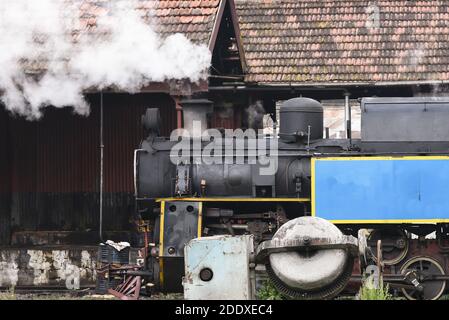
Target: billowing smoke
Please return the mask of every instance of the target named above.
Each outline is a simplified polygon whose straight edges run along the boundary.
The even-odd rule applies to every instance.
[[[188,79],[194,83],[205,77],[211,60],[210,53],[206,45],[195,45],[180,33],[163,38],[155,31],[153,17],[143,20],[137,8],[140,1],[121,0],[97,1],[98,7],[86,17],[82,6],[90,5],[92,1],[74,0],[0,0],[0,98],[8,110],[25,116],[31,120],[41,117],[41,109],[48,105],[58,107],[73,106],[76,113],[89,114],[89,107],[82,94],[87,89],[102,89],[111,87],[128,92],[135,92],[152,81],[163,81],[169,79]],[[93,15],[97,17],[95,25],[89,25]]]
[[[263,124],[264,116],[266,113],[262,103],[263,102],[259,100],[249,106],[245,111],[247,118],[247,127],[253,129],[263,129]]]

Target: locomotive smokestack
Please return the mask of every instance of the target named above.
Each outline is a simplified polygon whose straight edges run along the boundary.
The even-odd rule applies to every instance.
[[[188,99],[180,102],[183,112],[184,129],[185,129],[189,132],[191,136],[201,135],[203,132],[196,132],[193,127],[193,122],[198,120],[201,124],[201,130],[203,131],[207,129],[208,127],[207,115],[211,113],[213,109],[213,104],[211,101],[204,99]]]

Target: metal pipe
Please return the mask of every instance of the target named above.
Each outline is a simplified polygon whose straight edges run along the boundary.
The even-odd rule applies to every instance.
[[[99,217],[99,236],[102,243],[103,241],[103,201],[104,167],[104,144],[103,127],[104,123],[103,104],[103,91],[101,91],[100,94],[100,193],[99,198],[100,196],[99,202],[100,200]]]
[[[397,86],[422,85],[427,85],[448,84],[449,80],[427,80],[423,81],[394,81],[372,82],[325,82],[303,83],[260,83],[254,86],[238,85],[210,86],[208,91],[227,90],[256,90],[254,89],[266,90],[271,88],[278,90],[289,90],[292,88],[297,88],[313,90],[347,90],[351,87],[359,87],[364,86],[368,87]],[[342,89],[343,86],[346,89]]]
[[[217,75],[210,75],[207,77],[211,78],[224,79],[239,80],[241,80],[245,77],[243,75],[239,76],[233,76]]]
[[[296,89],[304,91],[346,91],[346,88],[338,87],[321,87],[297,86],[293,85],[289,86],[249,86],[237,84],[233,85],[214,86],[208,87],[209,91],[239,91],[243,90],[248,91],[267,91],[271,90],[276,91],[291,91],[292,89]]]
[[[133,170],[134,186],[134,194],[136,198],[138,197],[138,193],[137,178],[137,157],[139,152],[146,152],[146,150],[144,149],[138,149],[134,150]]]
[[[344,115],[345,121],[345,126],[346,138],[350,140],[351,140],[352,135],[351,132],[351,110],[350,101],[349,99],[350,93],[346,92],[344,93],[345,101],[345,117]]]
[[[221,229],[227,229],[230,227],[233,229],[237,229],[246,230],[248,229],[248,225],[238,224],[233,224],[229,225],[225,224],[208,224],[206,227]]]
[[[181,105],[180,104],[179,97],[173,97],[174,103],[175,101],[175,106],[177,117],[177,127],[178,129],[183,128],[182,124],[183,120],[183,109]]]
[[[309,124],[308,128],[307,139],[307,152],[309,152],[310,148],[310,137],[311,131],[311,127]]]

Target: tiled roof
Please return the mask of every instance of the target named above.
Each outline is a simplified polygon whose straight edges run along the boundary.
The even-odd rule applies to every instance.
[[[236,0],[237,11],[248,70],[246,81],[261,83],[328,83],[381,82],[449,80],[449,0],[400,0],[396,1],[380,0],[375,1],[361,0]]]
[[[166,1],[162,0],[139,0],[137,8],[144,19],[154,23],[158,32],[164,35],[177,33],[181,33],[185,35],[194,42],[208,44],[212,31],[220,0],[170,0]],[[109,3],[115,0],[82,0],[80,21],[81,19],[82,32],[95,27],[97,15],[107,14]],[[64,0],[69,3],[77,0]]]
[[[153,27],[162,37],[177,33],[183,34],[194,43],[208,45],[211,38],[220,3],[220,0],[170,0],[166,1],[162,0],[138,0],[136,8],[143,20]],[[73,40],[77,41],[82,34],[90,34],[99,35],[103,34],[97,29],[97,19],[108,14],[112,5],[115,0],[63,0],[69,11],[72,5],[80,11],[78,28],[72,31]],[[27,73],[40,73],[46,69],[48,61],[39,58],[31,61],[23,60],[21,62]]]

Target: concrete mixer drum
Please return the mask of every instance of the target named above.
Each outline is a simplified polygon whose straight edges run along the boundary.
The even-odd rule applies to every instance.
[[[353,268],[354,258],[358,253],[358,244],[357,239],[351,236],[346,236],[334,225],[329,221],[316,217],[300,217],[289,221],[279,228],[272,240],[261,243],[258,248],[256,259],[264,262],[269,276],[275,286],[284,297],[295,299],[331,299],[340,293],[349,281]]]

